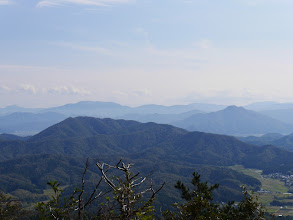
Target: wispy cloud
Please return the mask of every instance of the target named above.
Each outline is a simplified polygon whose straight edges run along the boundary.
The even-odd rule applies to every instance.
[[[206,62],[206,60],[198,51],[191,48],[192,49],[159,49],[151,45],[149,45],[145,50],[152,58],[156,57],[160,57],[161,59],[165,58],[174,63],[174,61],[178,60],[190,62],[191,60],[195,65],[195,63],[199,63]]]
[[[20,91],[32,94],[35,94],[33,95],[37,94],[38,89],[33,85],[29,84],[22,84],[20,87]]]
[[[152,94],[152,92],[148,89],[142,89],[134,91],[134,95],[138,97],[147,96],[151,96]]]
[[[117,96],[122,97],[129,97],[134,98],[134,97],[136,98],[150,96],[148,97],[152,96],[152,91],[146,88],[142,89],[139,89],[131,91],[123,91],[117,90],[119,91],[113,91],[112,93]]]
[[[84,5],[91,6],[89,5],[96,6],[111,6],[117,4],[121,4],[135,2],[135,0],[44,0],[38,2],[37,7],[47,7],[61,5],[66,5],[73,4],[80,5]]]
[[[0,85],[0,92],[3,93],[7,93],[7,92],[11,91],[11,88],[5,85]]]
[[[47,89],[44,89],[43,92],[50,94],[70,95],[78,95],[85,96],[93,94],[88,90],[80,88],[79,88],[72,86],[60,86],[58,87],[51,88]]]
[[[139,27],[135,29],[134,28],[134,32],[139,35],[143,36],[143,37],[148,44],[149,42],[149,34],[144,28],[140,27]]]
[[[60,6],[61,4],[57,2],[53,1],[42,1],[38,3],[37,6],[38,7],[49,7]]]
[[[49,44],[65,47],[70,48],[76,50],[86,51],[89,52],[93,52],[105,55],[113,55],[113,53],[108,49],[100,47],[94,46],[82,45],[74,43],[66,42],[52,42]]]
[[[243,3],[248,5],[249,6],[256,6],[262,4],[274,3],[281,4],[292,4],[293,2],[290,0],[239,0]]]
[[[201,40],[194,43],[193,42],[193,46],[203,49],[209,49],[213,47],[212,42],[212,41],[207,39],[203,39]]]
[[[38,95],[38,96],[42,95],[46,95],[71,96],[87,96],[92,95],[92,92],[89,90],[71,85],[67,85],[48,87],[39,87],[33,84],[28,83],[24,83],[17,86],[13,88],[9,87],[6,85],[0,85],[0,93],[7,93],[19,95],[21,94],[32,95]]]
[[[0,0],[0,5],[9,5],[15,3],[11,0]]]

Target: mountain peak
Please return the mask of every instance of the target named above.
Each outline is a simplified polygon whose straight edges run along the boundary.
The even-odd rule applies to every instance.
[[[242,107],[239,107],[235,105],[230,105],[232,106],[229,106],[222,111],[245,111],[246,109]]]

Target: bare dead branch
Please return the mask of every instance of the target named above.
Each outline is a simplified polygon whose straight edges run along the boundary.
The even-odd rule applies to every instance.
[[[129,179],[131,180],[137,177],[140,173],[138,173],[136,174]]]
[[[116,187],[115,185],[106,175],[105,170],[104,172],[104,167],[105,163],[100,164],[98,161],[97,164],[96,164],[100,170],[100,171],[102,174],[102,176],[108,185],[109,185],[114,191]]]
[[[82,197],[84,192],[85,180],[85,176],[88,169],[89,163],[89,158],[87,158],[86,165],[83,173],[82,180],[82,186],[80,194],[78,196],[78,215],[80,220],[81,218],[81,212],[82,208],[84,211],[84,206],[82,204]]]

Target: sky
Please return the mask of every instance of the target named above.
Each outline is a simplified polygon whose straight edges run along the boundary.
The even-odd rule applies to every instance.
[[[160,104],[165,105],[186,104],[198,102],[242,105],[262,101],[293,102],[293,0],[287,0],[77,0],[0,0],[0,107],[11,105],[19,105],[25,107],[51,107],[84,100],[117,102],[124,105],[135,106],[146,104]]]

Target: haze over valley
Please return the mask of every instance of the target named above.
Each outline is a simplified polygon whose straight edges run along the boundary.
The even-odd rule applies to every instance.
[[[172,106],[154,105],[146,105],[135,107],[124,106],[116,103],[108,102],[102,102],[85,101],[76,103],[63,105],[58,107],[39,109],[29,108],[24,108],[16,106],[10,106],[0,109],[0,132],[13,134],[22,136],[33,135],[63,120],[68,117],[85,116],[89,116],[101,118],[108,118],[133,120],[141,122],[153,122],[161,124],[170,124],[191,131],[199,131],[218,134],[234,135],[235,136],[263,135],[269,133],[289,134],[293,132],[293,128],[292,117],[288,114],[286,118],[285,115],[280,114],[284,111],[292,112],[293,106],[289,103],[272,103],[264,108],[262,107],[258,110],[259,106],[263,106],[266,103],[256,103],[241,107],[199,103],[195,103],[187,105],[176,105]],[[278,115],[271,115],[272,110]],[[282,115],[282,118],[277,116]]]

